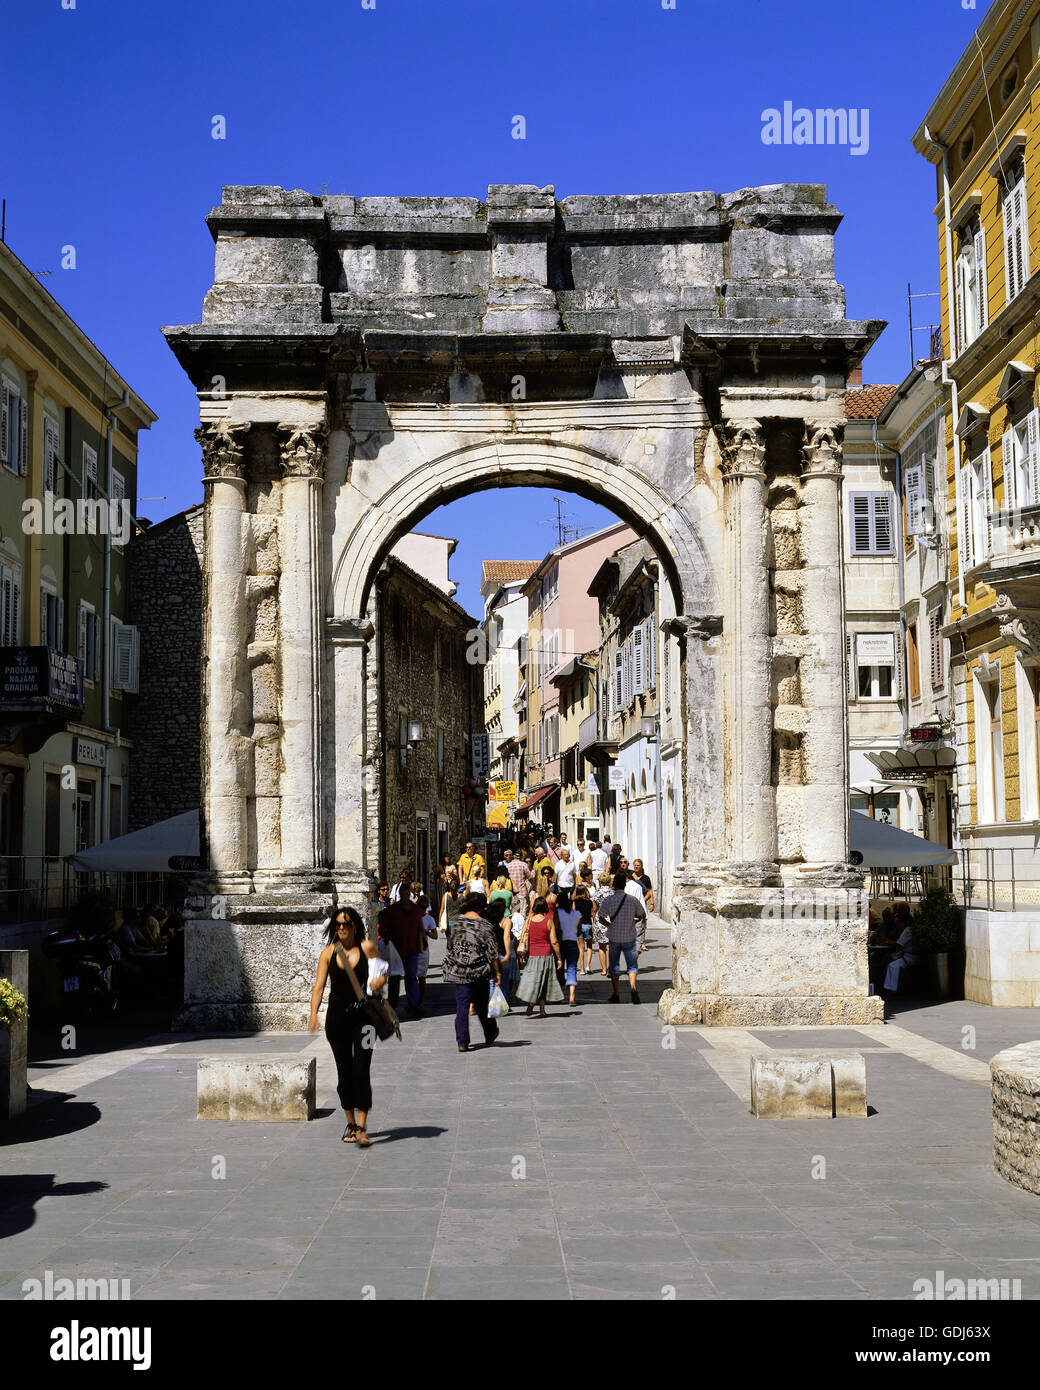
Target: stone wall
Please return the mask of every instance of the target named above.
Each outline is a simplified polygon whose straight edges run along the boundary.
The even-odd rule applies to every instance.
[[[132,743],[128,828],[129,832],[200,807],[202,569],[204,514],[200,505],[150,527],[130,544],[130,620],[140,631],[140,680],[127,731]]]

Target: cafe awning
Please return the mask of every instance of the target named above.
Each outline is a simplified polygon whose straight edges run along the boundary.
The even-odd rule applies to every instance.
[[[555,791],[558,787],[558,783],[553,783],[538,790],[528,799],[517,807],[517,812],[522,813],[528,811]]]
[[[123,836],[114,838],[68,857],[76,869],[96,872],[193,872],[201,867],[200,848],[199,811],[184,813]]]
[[[891,867],[906,868],[929,865],[952,864],[957,860],[956,852],[924,838],[901,830],[885,822],[873,819],[859,812],[851,811],[850,816],[850,851],[857,857],[854,861],[870,868]]]

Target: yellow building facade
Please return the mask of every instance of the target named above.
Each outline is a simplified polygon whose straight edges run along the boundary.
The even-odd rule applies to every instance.
[[[1040,1006],[1040,419],[1036,378],[1040,323],[1040,0],[996,0],[913,136],[915,148],[936,167],[945,404],[945,477],[920,478],[911,505],[936,512],[938,527],[949,537],[949,617],[942,634],[949,639],[957,760],[956,831],[968,871],[965,987],[967,998],[1002,1005]]]

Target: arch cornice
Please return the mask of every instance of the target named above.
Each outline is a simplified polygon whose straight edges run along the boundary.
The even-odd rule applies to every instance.
[[[491,488],[552,483],[593,494],[641,533],[657,548],[686,610],[710,608],[717,592],[713,569],[690,496],[694,486],[693,441],[690,450],[689,487],[683,496],[673,500],[648,475],[608,453],[589,446],[543,437],[492,435],[470,443],[462,443],[412,467],[376,497],[355,489],[359,508],[339,555],[334,559],[331,588],[334,615],[352,617],[363,613],[372,576],[393,545],[428,511],[467,492]]]

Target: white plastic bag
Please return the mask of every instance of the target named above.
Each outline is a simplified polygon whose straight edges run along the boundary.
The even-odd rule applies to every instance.
[[[510,1008],[505,996],[497,984],[492,990],[489,998],[488,1011],[488,1017],[502,1017],[509,1013]]]

